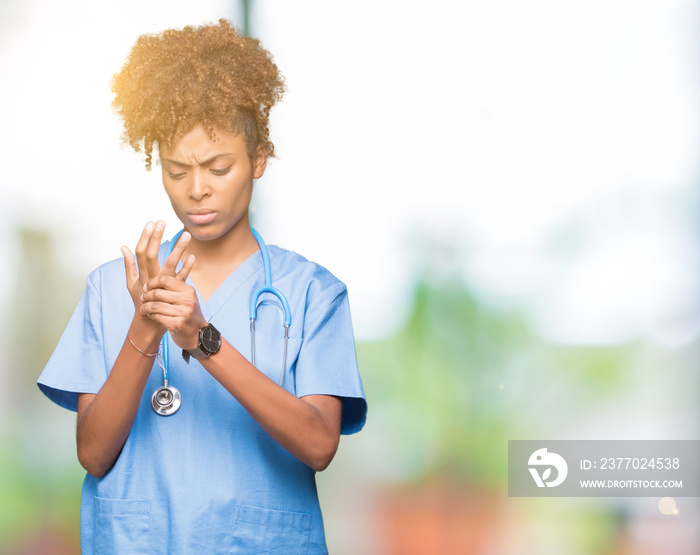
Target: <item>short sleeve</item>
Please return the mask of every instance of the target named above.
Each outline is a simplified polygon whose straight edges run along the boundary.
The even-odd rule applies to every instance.
[[[57,346],[37,382],[40,390],[51,400],[60,406],[77,412],[78,393],[97,393],[106,380],[108,372],[105,362],[103,339],[101,296],[95,281],[99,283],[98,276],[94,272],[88,278],[86,287]]]
[[[360,431],[366,422],[367,404],[358,369],[347,291],[343,282],[337,282],[322,293],[317,300],[309,300],[304,320],[302,343],[296,365],[296,392],[298,396],[317,394],[340,396],[343,401],[341,434],[352,434]]]

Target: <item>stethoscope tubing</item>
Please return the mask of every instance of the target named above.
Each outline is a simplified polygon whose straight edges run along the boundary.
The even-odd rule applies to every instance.
[[[252,321],[257,317],[257,309],[259,298],[263,293],[267,292],[275,295],[283,306],[285,317],[285,327],[291,327],[291,311],[286,297],[276,288],[272,286],[271,273],[271,266],[267,248],[262,238],[256,230],[251,227],[251,231],[257,242],[263,259],[263,264],[265,281],[265,285],[257,290],[251,297],[249,316]]]

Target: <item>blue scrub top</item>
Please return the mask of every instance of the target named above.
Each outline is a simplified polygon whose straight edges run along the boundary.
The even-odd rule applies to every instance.
[[[181,410],[169,417],[158,416],[151,407],[151,395],[163,382],[162,369],[154,363],[133,427],[113,468],[101,480],[87,473],[83,486],[81,505],[81,545],[83,554],[106,554],[255,553],[314,554],[327,552],[315,481],[315,472],[274,441],[233,397],[193,358],[188,366],[179,355],[181,350],[171,341],[170,383],[182,393]],[[346,286],[322,267],[290,251],[270,245],[273,284],[287,296],[292,313],[284,387],[298,397],[319,393],[343,398],[342,434],[357,433],[365,423],[367,406],[357,366]],[[37,383],[41,391],[60,406],[76,411],[78,394],[99,392],[120,351],[133,316],[133,304],[126,287],[123,261],[119,258],[98,268],[88,277],[87,286],[60,341]],[[257,251],[228,277],[206,302],[199,298],[203,314],[235,348],[250,360],[251,348],[248,308],[252,292],[264,284],[262,258]],[[265,293],[256,320],[256,367],[279,384],[284,348],[283,317],[276,298]],[[168,243],[161,246],[161,264]]]

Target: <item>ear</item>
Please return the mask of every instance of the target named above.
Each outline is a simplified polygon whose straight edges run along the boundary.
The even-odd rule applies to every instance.
[[[267,159],[264,148],[260,144],[257,149],[257,155],[253,163],[253,178],[258,179],[263,176],[266,168]]]

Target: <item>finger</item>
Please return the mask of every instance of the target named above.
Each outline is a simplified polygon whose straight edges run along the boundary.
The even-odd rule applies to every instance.
[[[168,330],[170,330],[175,324],[175,319],[170,316],[165,316],[159,313],[145,313],[144,314],[142,310],[142,314],[148,318],[160,324]]]
[[[173,314],[158,312],[154,312],[152,313],[144,314],[144,316],[161,324],[168,329],[171,333],[175,332],[179,335],[188,331],[187,327],[188,320],[180,314]],[[195,338],[198,334],[198,330],[206,324],[205,320],[203,324],[189,325],[189,331]]]
[[[157,301],[166,303],[175,304],[183,302],[183,296],[182,291],[174,291],[161,288],[154,288],[144,292],[141,296],[141,301],[144,303]]]
[[[140,310],[142,314],[150,317],[154,315],[159,315],[174,318],[183,316],[183,311],[181,307],[175,304],[164,302],[155,301],[151,302],[145,302],[141,305]]]
[[[154,229],[155,224],[153,222],[149,221],[144,228],[135,249],[139,275],[144,282],[149,278],[146,260],[146,253],[149,242]]]
[[[147,281],[144,287],[144,292],[156,289],[165,289],[171,291],[183,291],[190,286],[185,284],[179,279],[174,276],[164,275],[160,275]]]
[[[138,280],[138,271],[136,266],[136,262],[134,256],[126,246],[122,246],[121,251],[124,258],[125,269],[127,284],[129,288],[136,281]]]
[[[195,256],[190,254],[185,261],[182,267],[176,276],[176,278],[181,280],[184,282],[188,277],[194,265],[195,261]]]
[[[165,262],[161,273],[173,276],[175,275],[176,268],[192,236],[188,232],[184,232],[180,237],[174,247],[172,252],[168,257]]]
[[[192,349],[196,347],[198,342],[196,330],[200,328],[193,328],[193,333],[187,333],[188,339],[186,344],[183,342],[185,341],[182,328],[182,319],[178,317],[167,316],[162,314],[150,314],[146,316],[150,319],[158,323],[170,331],[173,340],[180,348]]]
[[[161,268],[158,258],[158,254],[165,227],[164,222],[159,220],[155,225],[146,250],[146,261],[149,278],[160,274]]]

